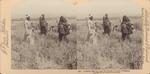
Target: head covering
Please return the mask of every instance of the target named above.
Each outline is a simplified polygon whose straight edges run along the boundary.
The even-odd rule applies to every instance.
[[[46,15],[43,14],[40,16],[44,17]]]
[[[91,20],[93,20],[93,16],[92,16],[88,18]]]
[[[30,17],[28,16],[30,15],[26,14],[26,18]]]
[[[40,18],[41,20],[45,20],[45,15],[43,14],[41,14]]]
[[[93,17],[90,13],[88,18],[91,20],[93,19]]]
[[[67,20],[63,15],[62,17],[61,15],[60,20],[59,22],[63,22],[66,23],[67,21]]]
[[[123,22],[129,22],[130,21],[128,17],[125,15],[123,17]]]
[[[108,19],[108,14],[106,12],[105,17],[105,19]]]
[[[29,20],[30,20],[30,16],[27,14],[26,15],[26,19]]]

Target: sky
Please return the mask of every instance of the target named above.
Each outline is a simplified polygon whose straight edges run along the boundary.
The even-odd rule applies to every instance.
[[[26,14],[28,14],[32,17],[37,18],[42,14],[45,14],[47,18],[48,17],[57,17],[62,15],[65,16],[70,16],[85,17],[89,15],[90,14],[97,17],[101,17],[106,13],[108,13],[110,17],[111,16],[121,16],[125,15],[134,16],[141,15],[141,7],[139,6],[131,0],[86,0],[82,0],[86,2],[84,3],[83,3],[75,5],[71,4],[72,0],[68,1],[70,0],[19,0],[12,9],[12,18],[24,18]],[[80,0],[76,0],[78,1]],[[73,2],[74,4],[74,1]]]

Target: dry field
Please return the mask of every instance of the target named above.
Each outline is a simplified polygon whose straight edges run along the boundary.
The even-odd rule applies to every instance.
[[[68,21],[72,23],[77,26],[73,26],[76,27],[76,31],[72,31],[72,33],[68,36],[69,42],[69,43],[64,42],[60,43],[58,40],[58,33],[54,32],[48,32],[50,33],[46,36],[41,36],[37,34],[35,36],[35,44],[30,46],[28,42],[23,41],[24,33],[24,26],[23,21],[12,21],[12,34],[11,38],[12,44],[12,69],[141,69],[142,67],[142,63],[143,59],[142,54],[143,56],[142,45],[142,22],[141,18],[133,18],[131,20],[134,25],[136,30],[131,36],[131,40],[127,40],[123,42],[121,40],[121,33],[116,31],[112,32],[110,37],[107,36],[102,34],[102,26],[101,28],[102,21],[100,20],[96,20],[97,22],[97,44],[92,45],[86,40],[87,34],[87,25],[85,20],[70,20]],[[112,25],[118,25],[120,24],[119,19],[111,19]],[[49,25],[56,25],[56,20],[50,20],[48,21]],[[37,25],[38,21],[33,21],[35,25],[36,23]]]

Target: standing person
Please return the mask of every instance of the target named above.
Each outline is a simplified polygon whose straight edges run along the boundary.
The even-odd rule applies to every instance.
[[[102,24],[104,32],[102,33],[104,34],[108,34],[110,37],[111,27],[111,23],[109,19],[108,14],[104,14],[106,15],[103,17],[103,24]]]
[[[33,30],[32,25],[30,18],[30,16],[26,15],[26,19],[24,25],[25,31],[24,40],[27,41],[25,40],[29,41],[29,42],[31,45],[34,44]]]
[[[133,28],[129,18],[127,16],[123,16],[122,22],[121,25],[122,38],[123,42],[126,38],[129,39],[130,38],[130,34],[132,34],[132,32]]]
[[[45,15],[43,13],[39,19],[40,28],[40,32],[43,36],[43,34],[46,35],[47,34],[47,30],[48,24],[45,19]]]
[[[93,19],[93,16],[90,15],[88,21],[88,37],[87,37],[89,41],[93,44],[96,42],[96,38],[95,40],[96,34],[96,30],[95,32],[96,28],[95,23]]]
[[[25,32],[24,36],[24,40],[27,40],[27,38],[30,34],[31,26],[30,16],[26,15],[26,18],[24,24]]]
[[[71,34],[69,32],[70,28],[69,30],[69,24],[67,23],[67,19],[63,16],[61,16],[58,24],[58,28],[59,38],[60,43],[63,39],[68,42],[67,37],[67,35]]]
[[[134,27],[133,26],[133,25],[130,20],[129,17],[126,16],[126,23],[127,27],[126,25],[128,32],[128,38],[130,38],[130,36],[133,32]]]

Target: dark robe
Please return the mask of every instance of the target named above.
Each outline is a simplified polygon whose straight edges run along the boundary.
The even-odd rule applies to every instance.
[[[64,39],[66,40],[67,39],[67,35],[71,34],[70,33],[69,24],[67,22],[66,18],[65,18],[62,16],[61,15],[58,25],[58,29],[59,37],[59,41],[63,41],[61,40]]]
[[[40,28],[41,34],[42,34],[46,35],[47,33],[47,28],[48,24],[45,19],[46,18],[40,17],[39,22],[40,20]]]
[[[108,18],[104,17],[103,18],[103,24],[104,34],[106,34],[110,35],[111,29],[111,23]]]

